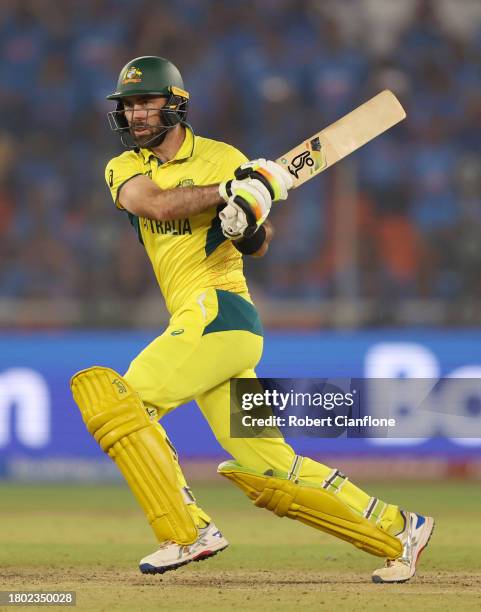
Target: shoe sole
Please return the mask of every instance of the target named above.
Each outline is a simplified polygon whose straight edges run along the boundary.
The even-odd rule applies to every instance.
[[[427,547],[431,539],[435,526],[435,521],[433,520],[431,528],[428,536],[423,546],[419,549],[417,554],[416,559],[414,566],[415,568],[413,574],[407,578],[399,580],[383,580],[379,575],[372,576],[372,582],[379,584],[401,584],[406,582],[413,578],[416,572],[416,568],[419,558],[421,554]]]
[[[188,560],[183,561],[179,563],[166,566],[158,567],[153,566],[149,564],[142,564],[138,566],[142,574],[162,574],[171,571],[175,570],[192,562],[197,562],[209,559],[227,548],[229,544],[227,544],[220,549],[213,551],[203,551],[193,558]]]

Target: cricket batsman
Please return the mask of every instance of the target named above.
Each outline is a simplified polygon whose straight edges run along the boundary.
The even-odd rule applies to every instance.
[[[133,59],[121,70],[116,91],[107,97],[117,105],[109,115],[110,128],[118,134],[127,150],[107,163],[105,175],[115,206],[126,214],[150,260],[171,317],[167,328],[133,360],[124,376],[106,367],[96,366],[78,372],[71,380],[72,392],[89,432],[117,465],[146,515],[160,546],[139,562],[142,573],[162,573],[214,555],[229,545],[208,514],[198,506],[180,468],[177,454],[158,420],[181,404],[195,400],[220,444],[234,459],[219,465],[218,472],[238,485],[255,505],[336,536],[369,553],[385,559],[385,565],[373,572],[373,582],[405,582],[414,576],[419,555],[427,545],[434,526],[433,519],[400,509],[359,489],[338,470],[297,454],[282,438],[230,438],[230,378],[253,377],[263,349],[262,327],[243,275],[242,255],[261,256],[267,251],[272,231],[266,220],[273,202],[285,200],[292,185],[291,174],[274,162],[263,159],[250,161],[233,146],[196,135],[187,122],[189,96],[177,67],[162,57],[146,56]]]

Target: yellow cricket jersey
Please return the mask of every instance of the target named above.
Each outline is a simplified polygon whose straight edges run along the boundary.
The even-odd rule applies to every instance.
[[[203,289],[215,288],[241,294],[248,299],[247,287],[243,271],[242,256],[232,244],[222,234],[216,206],[192,217],[164,222],[137,217],[128,212],[129,218],[152,263],[156,277],[170,314],[178,310],[189,297]],[[106,168],[105,177],[114,201],[118,208],[122,208],[118,201],[119,191],[124,183],[136,175],[147,175],[162,189],[182,188],[192,186],[207,186],[227,180],[232,177],[236,168],[246,161],[246,157],[231,145],[194,135],[190,127],[186,125],[184,141],[174,159],[163,164],[150,149],[127,151],[109,161]]]

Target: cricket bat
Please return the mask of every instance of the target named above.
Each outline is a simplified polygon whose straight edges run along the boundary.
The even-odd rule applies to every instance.
[[[390,128],[405,118],[406,113],[394,94],[388,90],[384,90],[346,115],[324,129],[310,137],[275,161],[287,169],[293,177],[293,188],[297,188],[304,183]]]

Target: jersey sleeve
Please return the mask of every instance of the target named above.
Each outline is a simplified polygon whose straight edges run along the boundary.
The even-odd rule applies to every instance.
[[[122,186],[129,180],[135,176],[143,174],[140,160],[134,151],[130,151],[110,160],[107,165],[105,171],[105,179],[109,188],[113,201],[118,208],[123,210],[118,198]]]
[[[222,178],[221,180],[226,180],[230,179],[234,177],[234,172],[237,168],[249,159],[241,152],[233,146],[227,145],[222,156],[221,160],[221,164],[220,171]]]

